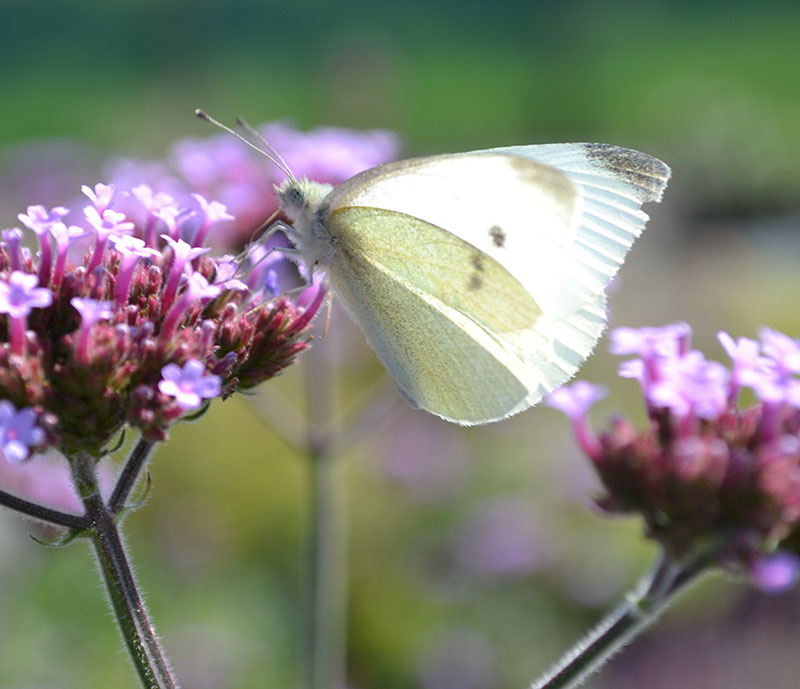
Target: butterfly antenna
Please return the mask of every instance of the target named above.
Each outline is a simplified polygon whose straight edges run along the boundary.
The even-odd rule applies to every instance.
[[[266,140],[259,132],[241,117],[237,117],[236,120],[237,124],[247,131],[252,136],[263,146],[265,150],[270,152],[274,157],[282,163],[282,168],[288,175],[290,179],[295,179],[291,173],[288,165],[282,157]]]
[[[286,164],[276,152],[274,157],[270,152],[256,145],[231,128],[223,124],[209,115],[198,107],[195,111],[196,116],[231,134],[241,141],[267,158],[281,170],[290,180],[296,180]],[[274,152],[273,148],[269,147],[270,150]]]

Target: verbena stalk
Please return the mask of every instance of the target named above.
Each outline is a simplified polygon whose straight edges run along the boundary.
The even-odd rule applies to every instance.
[[[621,604],[603,619],[600,623],[572,648],[547,672],[531,685],[529,689],[572,689],[581,685],[590,675],[601,667],[618,651],[652,624],[678,596],[683,591],[709,569],[710,558],[702,557],[680,564],[663,555],[653,569],[626,598]]]
[[[338,467],[333,451],[331,400],[331,365],[320,348],[315,346],[306,357],[307,388],[309,410],[307,448],[310,479],[309,494],[310,506],[310,528],[308,540],[306,605],[308,611],[304,660],[307,685],[311,689],[337,689],[345,684],[345,656],[344,583],[346,565],[344,516],[337,489],[336,475]]]
[[[86,510],[86,517],[90,523],[89,531],[114,615],[136,671],[145,689],[177,689],[177,684],[171,674],[152,625],[149,620],[129,565],[115,516],[103,500],[97,476],[95,458],[85,453],[79,453],[69,459],[74,481]]]

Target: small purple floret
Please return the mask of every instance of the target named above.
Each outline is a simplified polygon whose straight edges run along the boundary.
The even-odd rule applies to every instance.
[[[647,358],[655,355],[664,356],[671,356],[678,355],[687,350],[691,332],[690,327],[685,323],[680,322],[659,327],[629,328],[625,327],[616,328],[611,333],[611,341],[610,350],[612,354],[620,355],[635,354]]]
[[[606,396],[606,388],[583,381],[578,381],[570,385],[559,388],[551,392],[545,400],[545,404],[562,412],[570,419],[576,439],[583,450],[589,457],[594,458],[598,457],[601,449],[598,441],[589,424],[588,412],[592,405]]]
[[[775,362],[782,373],[800,373],[800,341],[792,338],[778,331],[768,328],[763,328],[760,333],[764,353],[771,358]]]
[[[164,333],[172,333],[188,309],[196,302],[205,302],[218,296],[223,289],[216,285],[210,285],[207,279],[201,273],[195,272],[187,276],[183,292],[169,310],[164,320],[163,329]]]
[[[169,364],[162,369],[162,380],[158,386],[161,393],[175,398],[179,406],[185,410],[197,408],[201,405],[203,399],[208,399],[218,396],[221,391],[221,380],[219,376],[205,373],[206,369],[203,363],[192,358],[182,368],[174,363]]]
[[[153,211],[153,216],[164,223],[167,227],[168,231],[168,236],[177,240],[179,236],[178,219],[182,212],[177,207],[169,205],[167,205],[157,210]]]
[[[112,202],[115,194],[115,184],[110,184],[96,183],[93,191],[88,185],[82,185],[81,190],[93,203],[98,212],[102,214],[108,209]]]
[[[719,417],[727,407],[728,380],[729,376],[727,369],[717,362],[707,361],[700,351],[691,351],[681,357],[677,357],[664,363],[660,370],[661,375],[658,381],[652,385],[647,394],[651,407],[668,408],[678,417],[696,416],[703,419],[713,420]]]
[[[121,257],[120,265],[115,286],[115,300],[118,305],[122,305],[128,302],[132,277],[139,258],[161,258],[161,252],[146,246],[144,240],[130,235],[112,235],[108,238],[114,246],[115,250],[120,253]]]
[[[49,231],[54,224],[60,223],[62,218],[69,212],[67,208],[60,206],[55,207],[48,211],[41,204],[27,207],[27,214],[17,214],[20,221],[37,234],[40,243],[39,282],[43,287],[49,285],[52,266],[52,250]]]
[[[43,308],[49,306],[52,302],[52,293],[50,289],[38,286],[38,276],[18,271],[13,271],[7,281],[0,281],[0,313],[8,313],[11,318],[26,318],[33,308]]]
[[[53,224],[61,221],[62,218],[69,213],[68,209],[62,206],[57,206],[48,211],[43,205],[34,205],[27,208],[27,213],[22,213],[18,214],[18,219],[27,227],[33,231],[38,235],[41,235],[48,231]]]
[[[785,551],[778,551],[773,553],[759,556],[752,564],[750,568],[750,576],[753,584],[765,593],[778,594],[792,588],[800,577],[800,558],[793,553]]]
[[[197,202],[200,207],[203,217],[203,221],[200,227],[197,231],[192,242],[194,246],[202,246],[205,240],[207,234],[212,225],[218,222],[228,220],[235,220],[234,216],[228,213],[225,205],[217,201],[208,201],[201,195],[197,193],[190,194]]]
[[[26,460],[30,453],[30,448],[40,444],[44,438],[44,431],[36,425],[37,416],[32,408],[24,408],[17,411],[13,404],[7,400],[2,400],[0,404],[0,449],[8,462],[12,464],[19,464]]]
[[[113,303],[75,297],[70,300],[71,305],[78,311],[81,317],[81,327],[86,328],[101,320],[106,320],[111,318],[114,312]]]
[[[214,280],[214,284],[225,289],[243,291],[248,291],[247,285],[236,277],[240,270],[240,265],[230,256],[224,256],[216,262],[216,270]]]
[[[75,225],[67,227],[62,221],[54,224],[50,227],[50,232],[56,242],[56,261],[52,279],[55,287],[60,284],[64,275],[68,253],[71,242],[88,235],[88,231],[81,227]]]
[[[81,361],[85,361],[89,359],[89,338],[93,325],[99,321],[109,319],[113,316],[114,310],[114,304],[110,302],[100,301],[87,298],[74,297],[70,300],[70,304],[78,311],[81,317],[81,324],[76,345],[76,358]]]
[[[93,206],[88,206],[84,208],[84,216],[97,234],[97,238],[93,256],[87,268],[87,272],[91,273],[101,262],[107,241],[111,236],[131,233],[135,224],[127,220],[125,214],[110,210],[104,210],[102,214]]]
[[[154,192],[151,186],[147,184],[139,184],[131,189],[131,195],[149,212],[155,212],[173,203],[173,198],[168,194],[164,192]]]
[[[577,381],[571,385],[563,386],[551,392],[545,400],[545,404],[562,412],[571,419],[582,418],[595,403],[606,396],[607,392],[606,388],[584,381]]]
[[[21,266],[20,247],[23,236],[22,230],[18,228],[11,228],[2,230],[2,237],[3,241],[7,246],[7,251],[9,258],[11,270],[14,271],[19,270]]]
[[[196,258],[210,251],[211,248],[195,247],[181,239],[173,239],[170,235],[162,234],[161,236],[169,245],[173,253],[173,260],[169,271],[169,275],[162,299],[165,309],[169,308],[173,302],[182,278],[186,272],[191,273],[191,262]]]

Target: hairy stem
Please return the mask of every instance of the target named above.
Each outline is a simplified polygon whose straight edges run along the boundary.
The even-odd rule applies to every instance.
[[[663,556],[653,569],[626,598],[623,602],[571,649],[546,673],[531,685],[530,689],[572,689],[583,683],[587,677],[605,664],[611,656],[652,624],[688,585],[696,580],[709,569],[709,559],[698,558],[686,563],[678,563]]]
[[[177,683],[172,677],[132,575],[114,516],[104,503],[99,487],[94,458],[84,452],[69,458],[76,487],[86,509],[86,516],[90,523],[91,536],[113,612],[137,673],[145,689],[177,689]]]
[[[314,347],[306,358],[308,381],[309,412],[308,449],[310,480],[310,529],[308,547],[307,594],[308,618],[306,624],[305,665],[307,674],[307,686],[311,689],[337,689],[344,685],[345,663],[344,579],[345,556],[343,515],[337,500],[336,473],[337,466],[332,450],[330,383],[331,364],[320,347]]]
[[[108,503],[108,509],[113,515],[117,515],[124,508],[125,503],[143,468],[155,444],[151,441],[140,439],[131,453],[118,479]]]
[[[85,516],[75,515],[51,509],[18,497],[4,491],[0,490],[0,504],[21,513],[46,523],[78,530],[84,530],[90,528],[90,522]]]

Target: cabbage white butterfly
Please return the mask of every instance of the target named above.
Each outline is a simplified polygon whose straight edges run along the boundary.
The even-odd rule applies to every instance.
[[[408,403],[463,426],[498,421],[526,409],[572,376],[593,349],[605,326],[605,288],[649,218],[639,208],[645,201],[659,201],[671,173],[663,162],[644,153],[605,144],[571,143],[508,147],[411,159],[381,165],[356,175],[336,187],[291,177],[275,189],[281,208],[292,224],[285,231],[310,269],[324,271],[332,289],[365,335]]]

